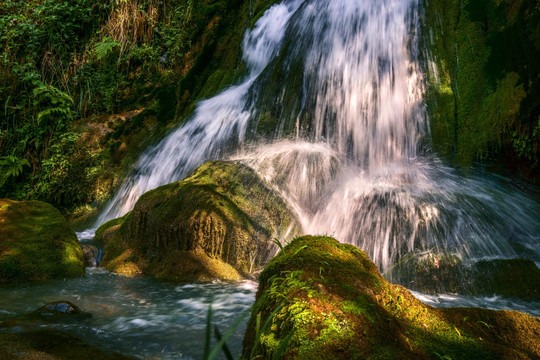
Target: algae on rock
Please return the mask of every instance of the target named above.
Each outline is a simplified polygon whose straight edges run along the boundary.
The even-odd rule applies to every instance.
[[[38,201],[17,201],[5,199],[0,199],[0,283],[57,279],[81,276],[85,273],[81,246],[75,234],[58,210],[51,205]]]
[[[425,63],[427,86],[426,99],[430,115],[433,145],[439,153],[448,157],[457,165],[469,166],[475,161],[488,159],[499,161],[531,182],[538,183],[540,151],[540,63],[537,59],[540,55],[540,9],[535,0],[501,0],[465,1],[435,0],[424,2],[424,41],[428,54]]]
[[[110,270],[131,275],[143,273],[162,278],[180,281],[236,280],[252,275],[269,261],[276,249],[272,241],[276,238],[284,242],[296,235],[301,226],[280,196],[265,185],[252,169],[237,162],[214,161],[202,165],[184,180],[163,186],[146,193],[139,199],[132,212],[121,219],[106,223],[97,231],[95,240],[104,245],[103,266]]]
[[[431,359],[440,358],[463,359],[537,359],[540,355],[540,347],[537,340],[540,332],[540,319],[514,311],[497,311],[475,308],[439,309],[423,304],[404,288],[387,282],[364,252],[351,245],[341,244],[329,237],[305,236],[294,240],[272,260],[259,277],[259,288],[244,340],[243,359],[265,358],[298,359]]]

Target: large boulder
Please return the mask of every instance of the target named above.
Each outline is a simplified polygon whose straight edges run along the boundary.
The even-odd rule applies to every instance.
[[[364,252],[353,246],[339,243],[332,238],[306,236],[294,240],[272,260],[259,277],[259,288],[244,339],[243,359],[424,359],[540,359],[540,345],[537,338],[540,333],[540,319],[514,311],[497,311],[475,308],[437,309],[422,303],[405,288],[387,282]]]
[[[49,204],[38,201],[16,201],[5,199],[0,199],[0,283],[57,279],[82,276],[85,272],[81,247],[75,233],[58,210]]]
[[[489,296],[496,295],[533,300],[540,300],[540,270],[531,259],[500,259],[482,260],[475,262],[462,262],[458,255],[429,252],[421,253],[411,253],[405,256],[395,265],[385,273],[385,277],[395,283],[401,284],[412,290],[430,294],[447,293],[455,293],[471,295],[484,295]]]
[[[274,239],[284,242],[296,235],[300,226],[291,211],[278,194],[265,185],[251,168],[236,162],[213,161],[202,165],[185,180],[160,187],[144,194],[137,202],[132,212],[121,219],[104,224],[97,232],[94,241],[104,247],[103,266],[109,270],[130,275],[141,273],[177,281],[207,281],[216,279],[233,280],[249,277],[261,269],[275,253],[276,247],[273,243]]]

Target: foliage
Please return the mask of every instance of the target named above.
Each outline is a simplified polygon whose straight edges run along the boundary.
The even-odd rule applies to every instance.
[[[9,177],[15,177],[19,176],[22,172],[25,166],[30,166],[30,163],[25,159],[21,159],[15,156],[9,155],[11,156],[6,156],[0,157],[0,188],[4,184]]]
[[[243,31],[249,24],[251,4],[235,1],[197,2],[193,0],[37,0],[24,1],[5,0],[0,3],[0,138],[0,156],[14,156],[28,162],[17,176],[4,177],[0,197],[41,198],[70,209],[88,202],[101,202],[106,198],[101,186],[88,184],[87,180],[97,182],[104,177],[114,178],[100,182],[111,182],[123,172],[110,167],[126,168],[143,146],[143,139],[151,135],[157,138],[167,131],[167,127],[178,119],[178,108],[185,116],[191,111],[193,102],[200,96],[209,96],[231,83],[238,68]],[[114,133],[100,142],[97,148],[84,150],[88,136],[79,137],[75,142],[66,140],[85,129],[80,123],[90,122],[102,115],[147,108],[141,116],[113,129]],[[86,175],[80,191],[89,192],[73,197],[71,204],[67,194],[45,194],[56,189],[60,179],[75,174],[75,168]],[[257,1],[257,11],[275,1]],[[119,145],[130,148],[127,153],[117,151]],[[96,163],[102,161],[109,162],[99,170]],[[58,151],[66,151],[70,154],[61,155]],[[104,153],[115,154],[106,158]]]

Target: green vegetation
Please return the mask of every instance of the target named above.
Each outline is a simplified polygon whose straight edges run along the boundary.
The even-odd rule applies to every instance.
[[[273,359],[277,353],[281,359],[446,359],[531,359],[540,356],[540,350],[536,343],[540,322],[535,318],[518,312],[496,311],[481,309],[436,309],[423,304],[402,287],[388,283],[380,274],[375,266],[362,251],[350,245],[341,244],[329,237],[305,236],[294,240],[270,262],[260,276],[259,288],[244,340],[243,359]],[[261,319],[268,319],[270,325],[259,332]]]
[[[0,162],[0,197],[44,200],[65,211],[83,214],[105,201],[118,184],[140,152],[153,142],[161,138],[168,129],[190,114],[197,99],[211,96],[244,74],[240,45],[245,29],[274,1],[176,0],[39,0],[24,1],[7,0],[0,2]]]
[[[275,247],[271,239],[276,238],[286,241],[297,234],[300,226],[292,213],[279,195],[267,187],[253,170],[242,164],[233,162],[213,161],[203,165],[182,181],[163,186],[142,195],[132,211],[123,218],[111,221],[100,227],[96,233],[95,241],[104,245],[105,253],[101,264],[109,270],[130,275],[141,273],[178,281],[210,281],[215,279],[234,280],[248,277],[266,264],[273,254]]]
[[[26,201],[20,202],[3,199],[0,203],[0,221],[2,229],[0,233],[0,283],[28,281],[37,281],[53,279],[60,279],[85,275],[82,250],[75,234],[58,210],[48,204],[38,201]]]
[[[474,161],[497,160],[530,181],[537,182],[540,169],[540,61],[540,8],[536,0],[502,1],[491,0],[469,1],[434,0],[425,2],[425,18],[424,37],[425,47],[430,53],[426,62],[428,106],[431,117],[433,142],[436,150],[452,159],[455,164],[469,167]]]

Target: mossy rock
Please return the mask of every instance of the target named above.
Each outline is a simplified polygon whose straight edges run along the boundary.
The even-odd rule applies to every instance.
[[[397,263],[385,272],[385,276],[389,281],[403,285],[409,289],[429,294],[450,293],[468,293],[471,287],[469,281],[465,281],[464,270],[462,261],[457,255],[431,252],[414,252],[406,255]]]
[[[456,293],[468,295],[485,295],[489,296],[496,295],[532,300],[540,300],[540,271],[533,261],[528,259],[506,259],[484,260],[469,264],[463,263],[457,255],[451,254],[427,252],[408,254],[385,273],[386,278],[391,281],[405,286],[409,289],[422,292],[427,294]]]
[[[491,295],[495,294],[510,297],[514,297],[535,300],[540,300],[540,270],[533,261],[521,259],[497,259],[495,260],[485,260],[475,263],[472,269],[472,277],[474,281],[476,291],[481,294]]]
[[[540,319],[514,311],[497,311],[475,308],[439,309],[423,304],[404,288],[387,282],[364,252],[353,246],[339,243],[330,237],[304,236],[293,241],[271,261],[259,277],[259,288],[244,339],[243,359],[431,359],[536,359],[540,357],[540,346],[537,340],[540,333]]]
[[[75,234],[59,211],[49,204],[38,201],[16,201],[5,199],[0,199],[0,283],[7,283],[59,279],[82,276],[85,272],[81,246]]]
[[[142,273],[161,278],[179,281],[235,280],[250,277],[262,268],[275,253],[276,247],[272,242],[275,237],[284,243],[296,235],[300,226],[291,211],[277,193],[266,186],[253,170],[246,166],[235,162],[214,161],[202,165],[185,180],[160,187],[144,194],[137,202],[132,212],[121,219],[106,223],[96,233],[95,242],[104,245],[104,254],[102,265],[109,270],[130,275]]]

